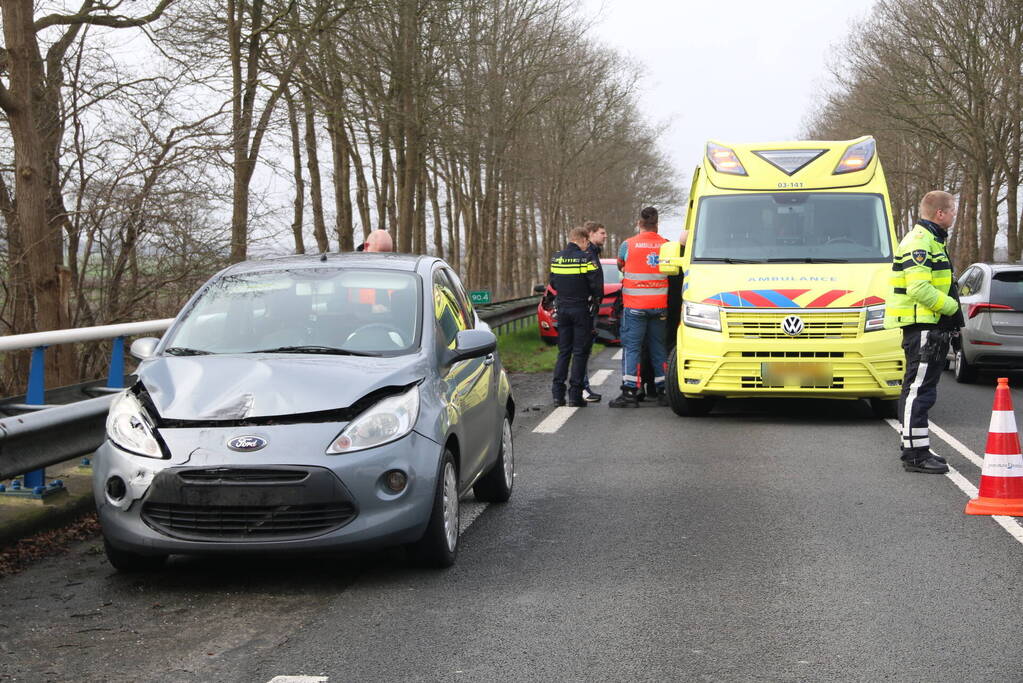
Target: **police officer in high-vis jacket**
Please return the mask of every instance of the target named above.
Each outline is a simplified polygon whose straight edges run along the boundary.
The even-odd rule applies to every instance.
[[[555,302],[558,319],[558,342],[559,352],[555,367],[552,388],[554,402],[560,406],[566,404],[566,377],[569,381],[567,404],[573,407],[586,407],[583,394],[587,361],[593,341],[593,322],[603,294],[603,273],[587,251],[589,244],[589,229],[578,227],[571,230],[566,248],[553,256],[550,266],[550,285],[556,292]]]
[[[949,469],[944,459],[929,451],[928,412],[936,400],[936,387],[944,369],[952,333],[963,324],[950,261],[945,244],[956,214],[955,197],[944,191],[932,191],[925,195],[920,205],[920,220],[899,244],[894,257],[891,280],[892,292],[886,302],[885,328],[902,328],[906,363],[899,408],[902,427],[901,448],[903,466],[908,472],[945,473]]]

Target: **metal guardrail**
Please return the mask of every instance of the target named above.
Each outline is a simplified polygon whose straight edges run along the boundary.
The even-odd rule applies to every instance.
[[[76,385],[75,390],[99,392],[114,391],[124,387],[124,339],[129,336],[165,331],[174,319],[163,319],[150,321],[0,337],[0,351],[34,349],[29,374],[29,387],[23,403],[7,403],[6,408],[31,412],[0,418],[0,481],[26,474],[24,487],[40,496],[53,488],[45,486],[43,468],[91,453],[101,445],[105,437],[105,421],[108,408],[114,396],[102,396],[61,405],[44,405],[43,367],[45,349],[52,345],[109,339],[114,339],[107,388]],[[476,307],[477,313],[498,334],[509,325],[514,329],[536,314],[538,296],[530,296]]]

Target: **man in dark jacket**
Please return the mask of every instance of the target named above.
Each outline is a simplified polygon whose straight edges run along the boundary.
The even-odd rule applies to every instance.
[[[556,292],[556,307],[558,318],[558,339],[559,353],[555,368],[552,389],[554,401],[558,405],[566,405],[565,387],[566,377],[569,383],[568,405],[575,407],[587,406],[582,394],[587,360],[592,343],[593,321],[590,308],[600,301],[603,291],[603,278],[601,269],[593,261],[587,250],[589,246],[589,231],[583,227],[576,227],[570,233],[570,240],[565,249],[552,256],[550,267],[550,285]]]
[[[588,230],[590,243],[587,251],[598,268],[603,273],[600,261],[602,250],[607,236],[606,227],[596,221],[588,221],[582,226]],[[583,398],[589,402],[599,402],[602,398],[601,394],[594,392],[591,387],[587,370],[584,376],[583,391]],[[593,328],[595,333],[599,314],[600,300],[593,308]]]

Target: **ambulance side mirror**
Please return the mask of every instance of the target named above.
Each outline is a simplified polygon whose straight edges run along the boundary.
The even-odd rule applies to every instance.
[[[668,241],[661,245],[658,258],[659,272],[668,275],[679,275],[680,267],[682,260],[681,253],[682,247],[681,243],[676,241]]]

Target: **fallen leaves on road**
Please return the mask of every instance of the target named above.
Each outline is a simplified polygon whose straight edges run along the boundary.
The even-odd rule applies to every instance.
[[[31,563],[47,557],[63,553],[74,543],[96,537],[100,532],[100,526],[96,514],[91,513],[63,527],[22,539],[15,543],[0,550],[0,577],[12,575],[22,570]]]

